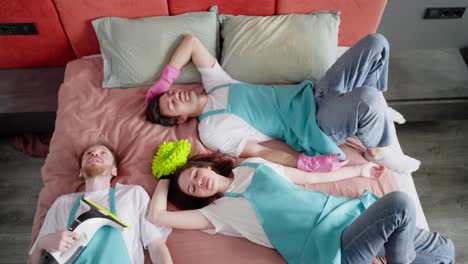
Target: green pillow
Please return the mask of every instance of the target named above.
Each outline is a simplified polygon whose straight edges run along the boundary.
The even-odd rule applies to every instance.
[[[230,74],[232,78],[242,82],[263,84],[276,83],[296,83],[307,79],[316,81],[320,79],[335,61],[338,43],[338,29],[340,21],[339,12],[333,11],[323,11],[310,14],[296,14],[260,17],[256,16],[238,16],[220,15],[221,27],[221,32],[223,39],[222,66],[226,72]]]
[[[211,54],[216,57],[218,40],[218,29],[219,25],[216,12],[195,12],[174,16],[160,16],[132,19],[112,17],[99,18],[92,21],[99,42],[104,65],[104,73],[102,85],[105,88],[116,88],[152,85],[159,77],[164,66],[169,62],[170,58],[185,34],[191,34],[199,38]],[[189,63],[182,70],[181,74],[176,83],[201,83],[201,76],[193,64]]]

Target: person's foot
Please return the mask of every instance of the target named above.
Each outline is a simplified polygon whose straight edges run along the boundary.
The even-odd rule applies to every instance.
[[[406,121],[403,115],[394,109],[390,107],[387,107],[386,109],[387,115],[390,120],[399,124],[404,124]]]
[[[382,165],[391,170],[398,173],[410,173],[418,170],[421,163],[419,160],[413,158],[403,154],[395,152],[389,148],[385,148],[387,149],[383,152],[376,156],[372,156],[367,152],[365,152],[365,157],[366,159],[379,165]]]

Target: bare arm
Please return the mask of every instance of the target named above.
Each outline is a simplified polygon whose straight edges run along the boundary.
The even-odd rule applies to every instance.
[[[271,162],[279,164],[290,167],[297,168],[298,157],[297,155],[286,152],[279,150],[274,149],[255,143],[247,143],[244,148],[240,155],[241,158],[258,157],[262,158]]]
[[[44,252],[47,251],[51,252],[56,251],[65,251],[71,247],[79,238],[78,234],[67,230],[57,232],[48,234],[40,238],[39,239],[30,258],[32,264],[39,263],[41,257]]]
[[[149,209],[147,217],[148,220],[153,223],[175,228],[184,229],[194,229],[196,230],[211,229],[214,227],[211,223],[200,211],[196,210],[174,211],[167,211],[167,200],[169,181],[164,179],[159,181],[152,198]]]
[[[197,68],[202,68],[209,67],[213,66],[216,60],[209,52],[199,39],[191,35],[185,35],[183,41],[181,42],[172,56],[169,63],[179,69],[186,65],[191,59]]]
[[[44,252],[43,250],[38,248],[39,247],[36,247],[33,252],[30,256],[30,263],[33,264],[39,264],[40,259],[43,252]]]
[[[162,239],[158,239],[153,241],[148,245],[148,249],[152,263],[157,264],[172,264],[173,262],[168,248],[165,242],[166,241]]]
[[[330,172],[307,172],[293,168],[289,167],[284,167],[285,173],[289,179],[293,182],[297,184],[310,184],[332,182],[346,179],[360,176],[368,178],[375,178],[379,177],[383,174],[384,170],[384,166],[379,166],[375,164],[370,162],[365,162],[367,163],[356,165],[346,166],[334,171]]]

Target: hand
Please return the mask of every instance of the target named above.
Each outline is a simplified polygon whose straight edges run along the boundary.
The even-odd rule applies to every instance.
[[[346,165],[350,161],[346,160],[342,161],[339,160],[340,154],[334,154],[317,156],[313,157],[307,156],[303,154],[300,154],[298,160],[297,168],[304,171],[315,172],[327,172],[334,171]]]
[[[69,249],[79,238],[79,235],[76,233],[71,231],[65,230],[66,231],[61,231],[54,233],[48,234],[41,238],[39,246],[40,248],[50,252],[57,251],[65,251]]]
[[[384,166],[380,166],[374,163],[370,162],[365,162],[367,163],[361,164],[361,171],[360,175],[363,177],[368,178],[377,178],[381,176],[384,172],[385,171],[385,167]]]
[[[160,94],[162,94],[168,91],[174,81],[178,78],[180,74],[180,70],[174,66],[169,64],[167,64],[164,68],[158,81],[157,81],[151,86],[147,92],[145,100],[146,104],[148,104],[152,98]]]
[[[166,81],[162,79],[160,79],[154,83],[149,89],[147,92],[145,99],[145,103],[148,104],[152,98],[160,94],[168,91],[171,84]]]

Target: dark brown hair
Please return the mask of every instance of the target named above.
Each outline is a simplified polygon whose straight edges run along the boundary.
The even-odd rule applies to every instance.
[[[159,101],[163,94],[161,94],[152,98],[148,104],[145,112],[147,121],[165,126],[172,126],[177,125],[177,120],[180,116],[167,116],[161,115],[159,107]]]
[[[115,150],[106,143],[96,143],[98,144],[91,145],[84,149],[81,153],[79,159],[79,167],[81,170],[82,162],[83,158],[86,151],[90,148],[98,145],[106,147],[111,153],[113,157],[115,167],[118,167],[119,161],[118,157]]]
[[[180,176],[183,171],[194,167],[200,168],[201,167],[210,167],[215,172],[226,177],[230,177],[233,167],[233,162],[232,158],[216,153],[213,154],[201,155],[189,159],[186,165],[176,171],[170,178],[168,200],[174,205],[180,209],[185,210],[199,209],[208,205],[215,200],[223,196],[221,194],[217,194],[210,197],[196,197],[188,195],[181,190],[178,181]]]

